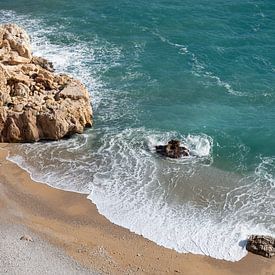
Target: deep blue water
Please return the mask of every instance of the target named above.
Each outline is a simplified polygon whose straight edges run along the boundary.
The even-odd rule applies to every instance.
[[[81,136],[57,143],[17,146],[22,159],[15,155],[13,159],[30,170],[34,177],[60,188],[88,193],[101,212],[111,220],[161,244],[182,252],[192,252],[235,261],[245,255],[245,251],[239,246],[239,242],[253,232],[274,234],[275,208],[275,168],[275,129],[274,125],[275,113],[275,2],[271,0],[240,0],[146,1],[106,1],[78,0],[24,1],[14,0],[9,2],[0,0],[0,22],[15,22],[26,28],[32,37],[35,54],[43,55],[54,62],[58,71],[65,71],[82,80],[90,90],[94,109],[94,127]],[[198,155],[196,159],[173,162],[157,158],[152,149],[154,145],[178,137]],[[225,250],[233,246],[231,253]],[[217,249],[222,242],[225,247]],[[205,225],[205,231],[198,227]],[[167,227],[167,218],[171,225]]]

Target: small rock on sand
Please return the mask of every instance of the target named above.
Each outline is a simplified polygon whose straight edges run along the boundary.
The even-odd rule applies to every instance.
[[[30,242],[34,242],[31,236],[27,235],[24,235],[20,237],[20,240],[29,241]]]

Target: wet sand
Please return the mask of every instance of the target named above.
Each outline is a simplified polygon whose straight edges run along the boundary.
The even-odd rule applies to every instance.
[[[91,273],[96,271],[102,274],[201,274],[209,275],[222,274],[257,274],[271,275],[275,274],[275,259],[267,259],[253,254],[249,254],[239,262],[229,262],[213,259],[209,257],[189,254],[180,254],[172,250],[159,246],[152,242],[121,227],[115,225],[98,213],[96,206],[86,199],[86,195],[54,189],[44,184],[33,182],[28,173],[6,159],[10,145],[2,144],[0,148],[0,230],[12,225],[22,226],[30,231],[29,235],[33,234],[51,246],[56,248],[72,261],[76,261],[83,270],[91,269]],[[5,270],[9,273],[8,266],[1,266],[0,273]],[[50,258],[43,259],[51,264]],[[16,259],[19,261],[17,266],[20,267],[20,259]],[[0,240],[0,254],[1,252],[1,238]],[[36,241],[30,244],[35,245]]]

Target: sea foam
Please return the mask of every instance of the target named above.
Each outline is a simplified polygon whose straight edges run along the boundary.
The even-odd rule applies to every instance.
[[[175,132],[162,132],[144,128],[132,128],[120,129],[104,127],[90,130],[84,135],[77,135],[70,139],[57,142],[16,145],[16,152],[11,152],[9,159],[28,171],[34,180],[46,183],[56,188],[83,193],[97,205],[99,212],[115,223],[125,227],[159,244],[183,253],[191,252],[236,262],[246,255],[245,241],[249,235],[255,233],[272,235],[274,211],[274,181],[272,169],[274,162],[273,158],[262,158],[252,174],[245,177],[211,167],[213,160],[214,140],[204,133],[182,135]],[[0,22],[11,22],[20,23],[31,33],[35,54],[47,57],[53,62],[58,71],[72,74],[82,80],[92,92],[95,111],[101,104],[106,105],[111,101],[112,110],[100,115],[106,120],[115,115],[117,119],[126,114],[118,110],[127,106],[110,99],[111,95],[100,75],[111,67],[118,66],[122,53],[120,48],[104,40],[97,38],[89,43],[81,42],[74,36],[66,32],[73,43],[69,45],[61,45],[51,42],[46,36],[58,31],[47,26],[43,20],[34,19],[8,11],[0,11]],[[166,143],[170,138],[178,138],[191,149],[193,157],[176,160],[170,160],[156,156],[153,146]],[[222,80],[211,74],[194,59],[194,73],[203,73],[207,77],[214,77],[217,82]],[[185,54],[191,54],[187,46],[174,43],[169,40],[161,39]],[[261,220],[262,209],[268,214]],[[135,73],[127,77],[137,77]],[[222,81],[219,85],[228,85]],[[230,86],[225,87],[230,93]]]

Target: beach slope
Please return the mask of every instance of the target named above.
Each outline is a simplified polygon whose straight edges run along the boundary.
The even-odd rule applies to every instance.
[[[275,260],[265,258],[250,254],[240,261],[235,263],[212,259],[208,257],[189,254],[181,254],[157,245],[152,242],[125,229],[115,225],[99,214],[94,204],[84,195],[55,189],[43,184],[32,181],[28,173],[6,159],[10,145],[2,144],[0,148],[0,229],[0,236],[1,260],[0,273],[27,271],[36,274],[37,270],[43,266],[59,266],[67,274],[82,274],[98,272],[102,274],[207,274],[212,275],[219,274],[259,274],[268,275],[275,274]],[[19,241],[20,237],[26,233],[32,237],[34,242]],[[19,248],[26,253],[14,253]],[[44,260],[35,264],[37,257]],[[52,274],[50,267],[47,274]]]

